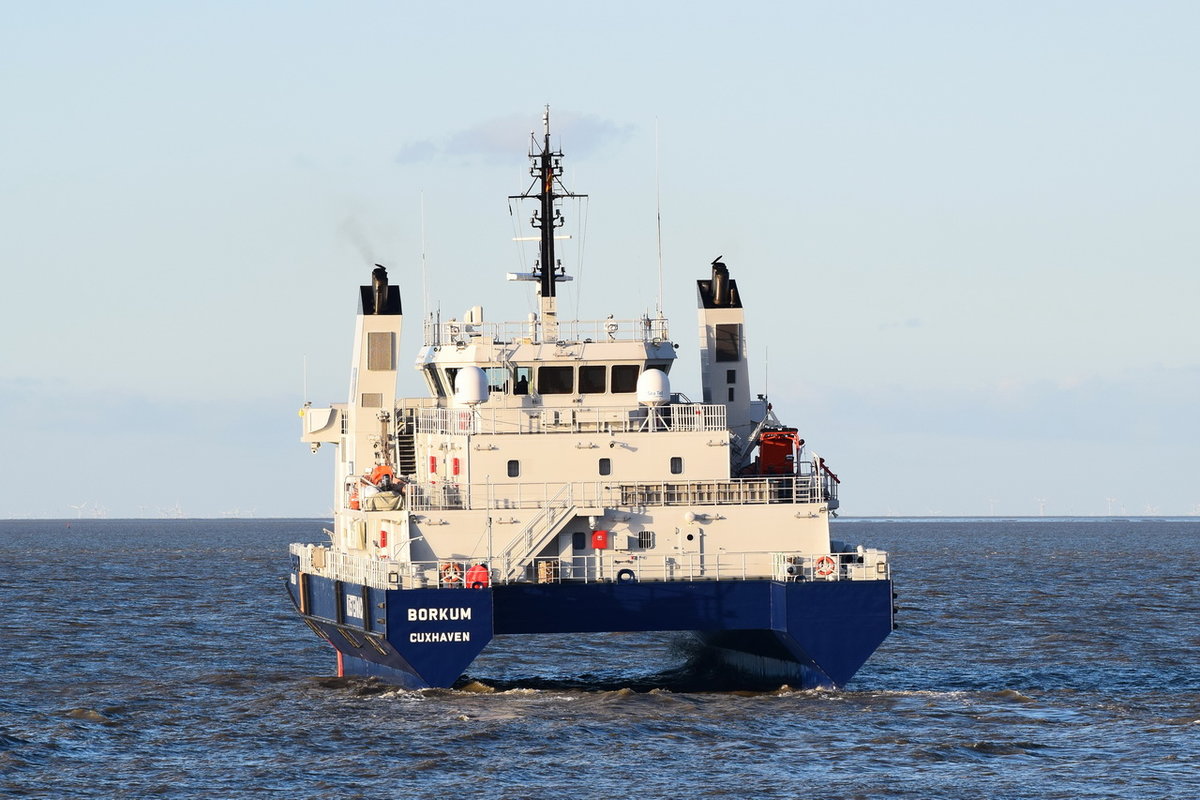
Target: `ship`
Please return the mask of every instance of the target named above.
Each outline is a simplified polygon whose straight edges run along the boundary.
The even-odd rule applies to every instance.
[[[526,272],[506,274],[508,280],[534,284],[537,310],[516,321],[489,321],[480,304],[449,320],[439,312],[423,314],[422,345],[415,363],[429,391],[426,397],[397,397],[403,312],[400,288],[377,263],[367,284],[359,286],[347,402],[301,408],[301,442],[334,448],[332,527],[320,541],[291,543],[288,591],[299,617],[336,651],[337,675],[370,677],[407,689],[453,687],[495,636],[667,631],[687,632],[734,685],[843,688],[893,629],[895,609],[890,560],[886,551],[831,540],[830,521],[839,507],[839,478],[762,394],[751,394],[743,293],[720,257],[697,278],[699,402],[671,389],[679,347],[662,312],[588,321],[559,318],[557,286],[572,279],[554,252],[566,200],[579,197],[563,184],[563,149],[552,147],[548,106],[541,135],[530,134],[530,185],[508,203],[530,205],[537,255]]]

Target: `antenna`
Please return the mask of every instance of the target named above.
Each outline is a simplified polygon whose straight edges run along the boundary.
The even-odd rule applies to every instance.
[[[307,355],[305,354],[302,361],[303,367],[302,365],[303,382],[302,401],[307,404],[308,400],[307,383]]]
[[[661,204],[660,168],[659,145],[659,122],[656,116],[655,127],[655,153],[656,175],[656,214],[657,234],[658,280],[657,315],[661,320],[663,314],[663,270],[662,247]]]
[[[421,259],[422,281],[422,319],[424,320],[428,314],[428,304],[429,300],[427,280],[425,225],[425,219],[424,196],[421,191],[420,199],[421,239]]]

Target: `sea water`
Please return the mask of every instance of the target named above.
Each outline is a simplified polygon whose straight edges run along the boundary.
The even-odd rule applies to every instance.
[[[51,798],[444,798],[454,796],[652,798],[1197,798],[1200,786],[1200,518],[836,521],[834,538],[890,550],[900,607],[897,629],[844,691],[741,691],[687,671],[688,642],[669,634],[499,637],[454,690],[400,691],[369,680],[334,678],[334,653],[295,616],[284,589],[290,541],[323,541],[321,520],[96,520],[0,521],[0,796]]]

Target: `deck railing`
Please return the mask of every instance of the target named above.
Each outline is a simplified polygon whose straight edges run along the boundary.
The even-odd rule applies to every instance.
[[[319,545],[292,544],[290,549],[300,572],[383,589],[440,588],[481,588],[466,585],[465,581],[492,586],[514,583],[618,583],[644,581],[744,580],[805,581],[890,580],[890,566],[887,552],[871,549],[834,553],[769,552],[765,551],[648,555],[614,551],[570,558],[541,558],[530,561],[524,569],[513,569],[501,560],[484,566],[488,579],[482,580],[480,571],[471,571],[484,559],[457,558],[415,562],[381,559],[338,552]]]
[[[419,411],[416,430],[422,434],[528,434],[553,433],[625,433],[645,431],[727,431],[726,407],[722,405],[686,404],[672,404],[656,408],[631,408],[627,406],[563,408],[543,407],[483,407],[475,409],[445,408],[424,408]]]
[[[570,320],[557,320],[557,341],[566,344],[611,341],[669,342],[669,326],[666,318],[643,317],[639,319]],[[440,322],[428,319],[424,324],[425,345],[446,345],[465,344],[474,338],[485,337],[496,343],[511,343],[524,341],[542,342],[544,333],[541,321],[466,322],[455,320]]]
[[[722,480],[666,481],[637,481],[603,480],[570,483],[462,484],[451,482],[408,483],[405,488],[405,501],[412,512],[473,509],[508,510],[539,508],[569,484],[576,507],[628,507],[783,504],[821,503],[837,500],[836,483],[827,476],[812,473],[793,476],[760,476]]]

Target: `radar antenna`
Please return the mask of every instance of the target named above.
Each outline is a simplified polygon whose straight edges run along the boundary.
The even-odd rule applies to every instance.
[[[530,220],[531,226],[540,232],[539,262],[535,267],[533,277],[538,280],[544,340],[557,340],[556,283],[567,278],[555,255],[554,232],[566,223],[561,210],[555,207],[556,201],[563,198],[584,198],[588,195],[572,193],[561,182],[563,154],[561,150],[552,150],[550,140],[549,105],[545,105],[543,117],[543,139],[540,150],[535,133],[531,133],[530,158],[533,163],[529,171],[534,180],[524,194],[508,196],[510,200],[535,199],[540,203]]]

